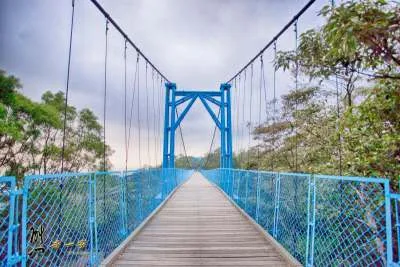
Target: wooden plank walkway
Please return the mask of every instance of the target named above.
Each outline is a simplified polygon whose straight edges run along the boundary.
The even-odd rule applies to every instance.
[[[144,227],[121,251],[116,251],[117,255],[108,266],[288,266],[299,265],[285,256],[285,252],[268,239],[214,186],[199,173],[195,173],[186,183],[182,185],[160,210]]]

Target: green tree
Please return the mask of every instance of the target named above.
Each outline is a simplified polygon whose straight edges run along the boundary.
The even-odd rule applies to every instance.
[[[313,84],[314,80],[319,92],[327,91],[327,101],[318,103],[318,95],[314,95],[294,114],[286,116],[295,107],[288,102],[292,97],[294,105],[301,105],[303,90],[295,91],[282,99],[282,118],[274,123],[268,122],[256,129],[255,135],[261,135],[263,140],[267,140],[265,151],[275,150],[280,153],[272,159],[283,162],[279,157],[293,154],[291,144],[296,143],[301,147],[301,171],[307,171],[331,173],[336,171],[332,164],[343,159],[344,163],[342,169],[345,174],[391,177],[397,182],[399,174],[399,153],[398,98],[400,74],[400,16],[400,7],[398,3],[381,0],[363,0],[359,1],[346,1],[335,8],[327,6],[322,9],[320,14],[326,18],[326,23],[320,28],[308,30],[301,35],[297,51],[279,51],[275,67],[294,72],[298,65],[301,77],[308,77]],[[344,95],[328,85],[337,79],[339,88],[344,89]],[[291,157],[286,157],[286,168],[292,169]],[[297,135],[289,133],[295,122]],[[338,106],[336,110],[332,105],[336,101]],[[265,135],[278,135],[274,139]],[[271,144],[274,140],[275,147]],[[282,151],[286,146],[287,150]]]
[[[28,173],[53,173],[61,171],[61,159],[65,99],[63,92],[52,93],[48,91],[43,94],[41,103],[35,102],[20,93],[21,84],[16,77],[7,75],[4,71],[0,71],[0,170],[5,173],[21,177]],[[102,136],[102,127],[94,113],[88,109],[83,109],[79,111],[73,106],[67,106],[67,114],[65,144],[65,158],[64,171],[98,170],[103,168],[103,156],[104,147]],[[110,147],[106,145],[106,152],[107,166],[112,167],[108,159],[113,152]]]
[[[341,123],[341,130],[344,140],[345,161],[348,169],[348,173],[366,176],[376,176],[389,177],[393,179],[393,185],[397,186],[400,173],[400,82],[386,79],[377,82],[367,94],[366,98],[357,106],[350,108],[345,112],[344,117]]]
[[[41,134],[40,128],[44,127],[59,127],[61,124],[57,116],[57,111],[49,105],[34,102],[20,93],[18,91],[21,85],[18,79],[13,76],[7,76],[4,71],[0,71],[0,164],[0,168],[5,169],[7,173],[16,175],[20,177],[25,173],[37,169],[37,149],[35,144],[37,144]]]

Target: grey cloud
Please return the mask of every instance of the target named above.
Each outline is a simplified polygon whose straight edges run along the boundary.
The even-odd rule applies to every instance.
[[[202,89],[218,89],[220,83],[228,79],[263,47],[268,40],[305,4],[306,0],[263,1],[255,0],[164,0],[148,0],[122,1],[102,0],[101,3],[136,43],[139,47],[168,78],[177,83],[179,88]],[[38,100],[45,90],[64,90],[65,86],[69,31],[71,0],[38,0],[34,1],[20,0],[3,0],[0,4],[0,68],[20,77],[24,85],[24,93]],[[72,62],[70,103],[81,108],[88,107],[94,110],[101,120],[103,115],[102,107],[104,84],[104,30],[105,20],[88,0],[76,0],[76,15]],[[109,44],[107,138],[116,152],[112,158],[115,168],[122,169],[124,162],[124,151],[123,98],[124,94],[123,71],[123,40],[111,26]],[[214,125],[199,101],[182,124],[189,154],[198,155],[204,154],[208,149]],[[316,13],[326,1],[320,0],[300,21],[299,26],[302,30],[320,23],[322,19],[316,19]],[[128,89],[131,93],[136,55],[135,50],[128,48]],[[289,91],[291,80],[287,74],[280,74],[279,94]],[[287,49],[293,48],[293,35],[289,31],[279,43],[280,47]],[[136,167],[138,158],[137,139],[130,152],[130,167]],[[142,77],[140,106],[142,123],[145,122],[144,82]],[[267,69],[268,88],[270,88],[271,69]],[[142,124],[142,137],[146,138],[146,126]],[[267,52],[265,57],[271,61],[271,55]],[[157,115],[156,110],[151,109],[151,115]],[[141,147],[148,147],[144,139]],[[141,68],[142,75],[145,69],[142,63]],[[151,73],[148,80],[151,88]],[[160,154],[163,147],[157,146]],[[159,162],[162,155],[157,155]],[[245,142],[246,136],[240,141]],[[256,103],[253,110],[257,110]],[[134,127],[137,132],[137,123]]]

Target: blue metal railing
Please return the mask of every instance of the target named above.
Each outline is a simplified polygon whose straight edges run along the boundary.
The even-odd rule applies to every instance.
[[[182,183],[191,175],[192,171],[179,169],[144,169],[125,172],[68,173],[64,174],[34,175],[24,177],[23,190],[18,190],[15,185],[15,179],[8,177],[0,177],[0,261],[1,265],[11,266],[17,264],[24,266],[98,265],[108,255],[160,205],[176,187]],[[18,208],[15,196],[22,200],[21,220],[15,215]]]
[[[390,194],[389,180],[376,178],[331,176],[321,175],[285,173],[224,169],[201,171],[207,178],[218,186],[236,203],[305,266],[389,266],[398,262],[398,245],[400,225],[392,225],[392,214],[395,213],[393,220],[399,222],[399,213],[391,203],[391,201],[397,205],[399,194]]]
[[[0,265],[11,265],[17,264],[33,266],[58,265],[96,265],[113,250],[180,184],[190,175],[191,171],[175,169],[144,169],[124,173],[116,172],[107,172],[26,176],[22,189],[17,189],[14,177],[0,177]],[[389,192],[389,181],[385,179],[249,171],[245,170],[219,169],[202,172],[206,177],[216,184],[235,202],[303,264],[309,266],[354,265],[371,265],[386,266],[399,264],[398,245],[400,241],[399,207],[400,195]],[[23,203],[21,212],[17,205]]]
[[[15,246],[13,246],[13,241],[17,241],[16,234],[17,228],[15,224],[15,220],[18,215],[15,211],[16,204],[15,201],[15,186],[16,182],[14,177],[0,177],[0,266],[8,264],[13,264],[16,260],[14,256],[15,254]]]
[[[392,209],[395,215],[394,217],[393,238],[394,256],[394,262],[398,265],[400,265],[400,253],[399,249],[400,241],[400,206],[399,208],[400,202],[400,194],[392,194],[394,193],[390,194],[390,195],[392,207],[395,206]],[[399,182],[399,187],[400,185],[400,180]]]

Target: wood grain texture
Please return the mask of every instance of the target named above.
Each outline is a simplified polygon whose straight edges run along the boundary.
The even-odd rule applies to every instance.
[[[181,186],[160,211],[154,216],[137,236],[129,243],[112,264],[112,266],[290,266],[291,264],[282,257],[275,246],[264,237],[232,204],[225,196],[199,173],[195,173],[185,184]]]

